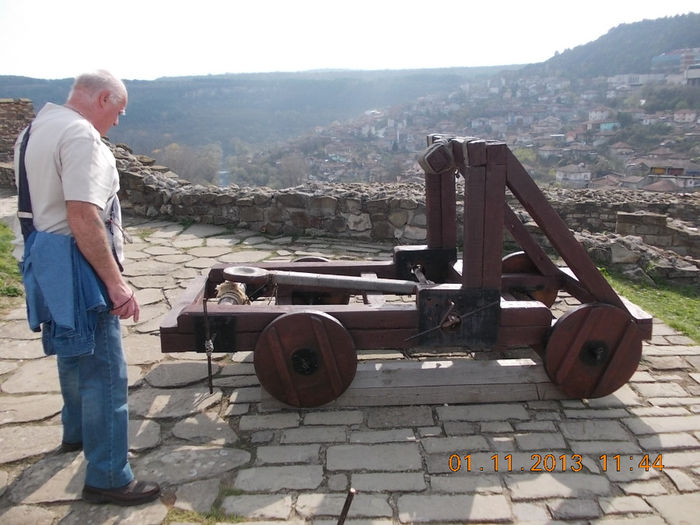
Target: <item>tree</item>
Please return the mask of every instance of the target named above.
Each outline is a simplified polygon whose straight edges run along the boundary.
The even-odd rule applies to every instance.
[[[634,120],[632,114],[627,112],[618,112],[617,115],[617,122],[619,122],[621,127],[624,128],[629,126],[633,124]]]
[[[304,158],[297,152],[293,152],[283,157],[279,162],[279,175],[276,181],[272,182],[274,188],[292,187],[300,184],[306,179],[308,171],[308,165]]]
[[[154,151],[153,155],[157,162],[168,167],[180,176],[192,182],[199,183],[213,183],[221,165],[223,153],[220,145],[214,144],[194,148],[175,143],[171,143],[161,150]]]
[[[385,158],[382,163],[382,173],[379,179],[379,182],[395,182],[400,180],[404,170],[403,163],[403,156],[397,155],[393,155],[393,156]]]
[[[220,168],[222,164],[223,150],[219,144],[210,144],[196,149],[195,152],[194,164],[190,175],[194,181],[205,181],[210,183],[215,182]]]
[[[666,86],[660,87],[651,85],[643,87],[642,96],[646,101],[644,108],[646,112],[653,113],[657,111],[682,109],[689,108],[700,108],[700,87],[696,86]]]
[[[521,163],[534,164],[537,160],[537,155],[534,149],[530,148],[516,148],[513,153],[516,157]]]

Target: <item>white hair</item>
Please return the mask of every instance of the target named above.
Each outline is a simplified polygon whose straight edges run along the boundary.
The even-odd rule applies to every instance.
[[[126,97],[126,88],[123,82],[105,70],[97,70],[96,72],[84,73],[76,77],[68,97],[69,101],[77,90],[89,95],[95,95],[103,90],[108,90],[113,98],[122,102]]]

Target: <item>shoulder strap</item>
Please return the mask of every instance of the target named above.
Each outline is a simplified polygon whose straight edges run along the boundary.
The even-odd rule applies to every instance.
[[[33,222],[33,217],[30,193],[27,178],[25,160],[26,151],[31,129],[31,122],[26,130],[21,143],[19,155],[18,200],[18,210],[17,215],[20,222],[22,234],[25,240],[35,230]]]

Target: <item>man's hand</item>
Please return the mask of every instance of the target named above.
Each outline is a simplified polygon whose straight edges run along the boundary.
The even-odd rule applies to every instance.
[[[91,203],[79,201],[66,201],[68,223],[80,251],[96,272],[107,288],[108,294],[112,304],[111,312],[123,319],[133,317],[135,322],[139,320],[139,306],[133,291],[122,277],[111,250],[104,224],[95,205]]]
[[[132,290],[127,287],[128,292],[125,297],[127,297],[121,302],[117,302],[111,293],[109,298],[112,300],[113,306],[110,312],[118,316],[122,319],[134,318],[134,322],[138,322],[139,316],[139,306]]]

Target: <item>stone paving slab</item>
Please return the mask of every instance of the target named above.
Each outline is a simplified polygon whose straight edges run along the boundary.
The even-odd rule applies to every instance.
[[[9,320],[4,322],[0,322],[0,332],[3,338],[14,340],[37,340],[41,338],[41,333],[31,331],[26,321],[27,320]]]
[[[325,516],[338,516],[341,512],[346,498],[346,494],[323,494],[304,494],[300,495],[296,503],[295,510],[304,518],[315,518]],[[386,496],[381,496],[366,494],[358,494],[355,498],[348,514],[352,518],[384,518],[391,517],[393,513]]]
[[[131,451],[140,451],[150,449],[158,446],[161,442],[161,426],[156,422],[152,420],[135,420],[131,419],[129,422],[129,443]]]
[[[221,391],[214,390],[214,394],[210,394],[202,388],[160,389],[150,388],[152,389],[140,389],[133,392],[129,399],[129,406],[130,412],[141,417],[156,418],[175,418],[188,416],[206,410],[220,402],[222,397]]]
[[[61,519],[61,525],[109,524],[142,525],[159,525],[163,523],[168,513],[168,507],[160,501],[144,506],[130,507],[124,508],[111,505],[88,505],[82,502],[74,504],[65,518]]]
[[[10,423],[18,423],[42,420],[58,414],[61,410],[63,405],[63,401],[60,394],[38,394],[18,397],[0,396],[0,425],[4,425]]]
[[[62,435],[62,427],[59,425],[44,425],[38,426],[24,425],[0,426],[0,464],[13,462],[53,451],[60,443]]]
[[[164,358],[160,349],[160,339],[150,334],[130,334],[123,338],[123,345],[126,359],[128,364],[133,365],[148,365],[160,362]]]
[[[0,339],[0,359],[10,361],[22,361],[32,359],[39,359],[45,357],[40,339],[24,340]]]
[[[225,498],[222,504],[222,509],[226,514],[231,515],[241,516],[248,519],[256,519],[287,520],[290,516],[292,512],[292,497],[289,495],[245,495]]]
[[[512,517],[511,507],[506,497],[502,495],[478,495],[406,495],[398,497],[398,518],[401,523],[457,522],[462,523],[481,522],[502,523],[511,521]]]
[[[274,258],[288,260],[307,254],[360,259],[370,252],[377,261],[391,258],[390,248],[324,239],[271,239],[249,232],[232,232],[204,225],[183,226],[137,220],[127,227],[139,244],[127,246],[127,276],[142,304],[143,320],[123,324],[124,343],[130,371],[130,459],[137,476],[161,481],[165,491],[160,501],[133,508],[87,505],[79,499],[86,464],[82,453],[56,454],[60,438],[60,399],[54,359],[43,355],[38,335],[28,330],[21,303],[0,319],[0,524],[173,524],[172,508],[203,514],[216,510],[242,523],[314,525],[335,524],[350,487],[358,489],[346,525],[392,525],[414,523],[588,523],[650,525],[696,523],[700,501],[700,346],[657,320],[653,339],[643,347],[643,361],[630,382],[612,395],[596,400],[544,400],[403,406],[293,408],[264,406],[250,353],[215,354],[215,393],[209,395],[203,353],[163,354],[159,346],[158,323],[193,278],[215,263],[245,264]],[[362,363],[386,365],[406,358],[396,351],[361,352]],[[570,298],[563,297],[554,307],[561,308]]]
[[[16,363],[11,362],[7,361],[3,361],[5,362],[0,362],[0,376],[8,373],[16,369],[19,365]]]
[[[27,524],[42,525],[51,525],[56,522],[57,517],[54,513],[37,506],[18,505],[0,512],[0,521],[6,525],[23,525]]]
[[[14,503],[28,504],[53,503],[63,501],[76,501],[80,500],[85,472],[85,462],[81,453],[75,453],[48,456],[42,459],[27,469],[15,485],[10,489],[9,496]]]
[[[208,372],[208,368],[207,363],[201,362],[182,362],[180,363],[160,363],[152,367],[150,371],[146,374],[145,379],[151,386],[158,388],[168,387],[169,388],[176,388],[200,382],[207,378]],[[219,366],[212,363],[212,374],[217,374],[219,370]]]
[[[175,506],[180,509],[202,513],[208,513],[218,496],[221,483],[220,480],[214,478],[206,480],[192,482],[183,484],[178,487],[175,494]]]
[[[249,463],[251,454],[244,450],[214,445],[190,446],[163,446],[133,460],[135,475],[143,479],[150,479],[171,486],[200,479],[205,479],[229,472],[241,466]]]
[[[240,469],[233,487],[246,492],[275,492],[286,489],[294,490],[315,489],[319,487],[323,481],[323,467],[319,465],[303,466],[269,466]]]
[[[179,421],[172,427],[172,432],[175,437],[192,442],[208,443],[219,445],[232,445],[238,441],[238,436],[231,428],[227,422],[214,413],[202,413]]]
[[[9,394],[24,394],[33,393],[60,392],[60,387],[58,383],[58,375],[55,357],[46,357],[44,358],[25,362],[6,380],[0,384],[2,391]]]

